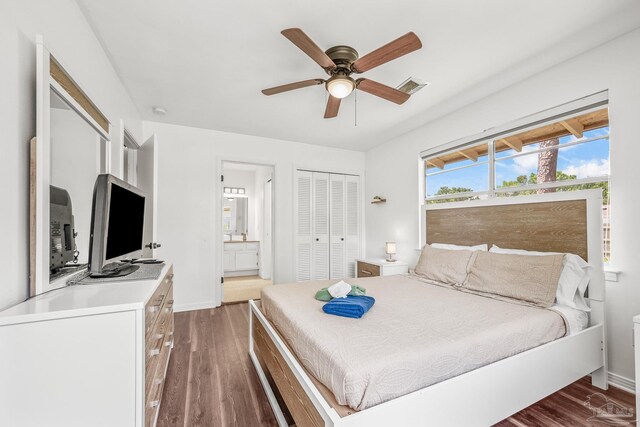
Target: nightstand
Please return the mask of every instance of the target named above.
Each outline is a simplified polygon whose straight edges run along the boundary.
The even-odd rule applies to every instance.
[[[389,262],[383,259],[358,259],[356,266],[357,267],[356,272],[358,278],[365,277],[385,276],[408,273],[409,265],[401,261]]]

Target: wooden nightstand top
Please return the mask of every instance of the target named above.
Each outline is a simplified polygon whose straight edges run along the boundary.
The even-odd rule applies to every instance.
[[[376,258],[372,258],[368,259],[357,259],[358,262],[361,262],[379,266],[381,267],[388,266],[404,266],[408,267],[408,264],[402,261],[389,262],[384,259]]]

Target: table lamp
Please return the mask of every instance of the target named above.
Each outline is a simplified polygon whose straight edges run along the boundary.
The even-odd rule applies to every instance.
[[[394,242],[386,242],[385,245],[385,251],[388,256],[386,260],[388,262],[394,262],[396,261],[393,257],[394,254],[396,254],[396,243]]]

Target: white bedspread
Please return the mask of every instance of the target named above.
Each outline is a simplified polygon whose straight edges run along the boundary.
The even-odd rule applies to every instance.
[[[551,341],[565,335],[567,331],[564,319],[558,312],[506,302],[425,283],[407,275],[359,279],[348,279],[347,283],[363,285],[376,302],[372,309],[361,319],[351,319],[325,314],[322,310],[323,303],[314,299],[315,291],[336,281],[320,281],[268,286],[262,290],[262,309],[287,342],[305,368],[332,391],[340,404],[361,410],[450,378]]]

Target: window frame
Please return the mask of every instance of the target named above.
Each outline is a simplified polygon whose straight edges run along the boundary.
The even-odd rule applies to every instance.
[[[516,120],[503,125],[487,129],[477,134],[446,143],[420,152],[419,159],[419,212],[421,213],[424,205],[433,203],[442,200],[453,199],[454,203],[474,201],[469,197],[475,197],[485,199],[491,199],[511,193],[551,188],[558,188],[586,184],[607,182],[610,186],[611,172],[607,175],[562,181],[545,182],[514,187],[498,187],[495,180],[496,164],[501,161],[551,150],[558,150],[568,147],[581,145],[600,140],[606,139],[610,145],[611,139],[610,135],[586,138],[573,141],[550,148],[537,149],[529,152],[516,154],[496,159],[495,142],[499,140],[556,122],[603,109],[609,107],[609,92],[605,90]],[[483,163],[488,163],[488,190],[427,196],[427,181],[429,175],[426,164],[427,159],[445,155],[477,146],[487,144],[487,160]],[[447,170],[443,169],[430,174],[440,174],[474,166],[477,164],[471,164]],[[419,232],[422,237],[423,227],[419,226]]]
[[[495,152],[495,141],[502,139],[561,120],[566,119],[600,110],[608,107],[608,91],[604,91],[517,120],[508,124],[486,130],[478,134],[447,143],[421,152],[419,160],[422,164],[421,171],[421,180],[425,181],[421,187],[421,204],[448,199],[459,199],[464,201],[466,197],[483,196],[492,198],[499,194],[593,183],[605,182],[610,180],[610,174],[597,177],[580,178],[574,180],[540,183],[515,187],[497,187],[495,180],[495,171],[497,162],[550,150],[558,150],[591,142],[605,139],[610,140],[610,135],[603,137],[595,137],[577,140],[554,147],[534,150],[496,159]],[[486,163],[489,165],[488,178],[488,190],[432,196],[427,196],[427,179],[429,175],[441,174]],[[427,168],[423,165],[428,159],[449,154],[483,144],[487,144],[488,149],[486,162],[476,163],[455,168],[428,173]]]

